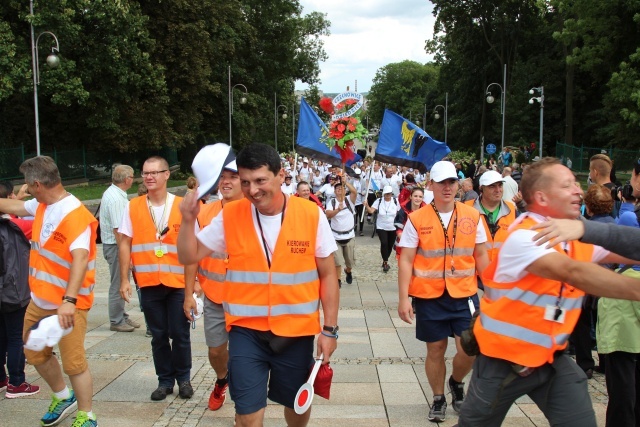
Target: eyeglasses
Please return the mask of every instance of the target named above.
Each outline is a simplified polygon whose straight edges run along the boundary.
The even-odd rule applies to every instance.
[[[167,170],[162,170],[158,171],[144,171],[141,173],[142,177],[146,177],[151,176],[155,178],[160,173],[167,172]]]

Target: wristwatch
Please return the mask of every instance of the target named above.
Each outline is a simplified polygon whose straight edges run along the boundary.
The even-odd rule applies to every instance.
[[[328,332],[333,335],[337,335],[337,334],[339,330],[339,326],[330,326],[324,325],[322,330]]]
[[[67,296],[66,295],[62,297],[62,301],[64,302],[68,302],[72,304],[76,305],[78,299],[73,297]]]

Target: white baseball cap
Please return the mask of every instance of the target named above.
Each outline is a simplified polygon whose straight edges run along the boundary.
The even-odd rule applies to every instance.
[[[302,163],[308,163],[309,162],[307,157],[304,157],[302,161],[304,162]]]
[[[353,170],[354,174],[359,175],[361,174],[361,169],[357,168],[354,168]]]
[[[479,187],[491,185],[498,182],[504,182],[504,179],[501,174],[496,171],[491,170],[482,174],[479,181]]]
[[[393,189],[392,186],[388,185],[385,185],[382,192],[383,196],[384,194],[393,193]]]
[[[192,169],[199,184],[196,195],[198,199],[202,198],[213,191],[217,185],[221,174],[224,168],[228,168],[232,170],[237,169],[235,162],[235,155],[229,146],[223,143],[216,143],[218,144],[209,145],[202,148],[195,157],[192,163]]]
[[[430,179],[436,182],[441,182],[448,179],[458,179],[458,175],[454,164],[448,161],[439,161],[434,164],[431,169],[430,174]]]

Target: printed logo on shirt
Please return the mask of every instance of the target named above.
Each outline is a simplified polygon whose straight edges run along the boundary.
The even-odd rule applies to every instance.
[[[287,246],[290,247],[290,252],[293,253],[302,254],[306,253],[306,252],[310,246],[310,241],[294,240],[287,240]]]
[[[476,224],[472,218],[468,217],[463,217],[459,220],[459,224],[458,227],[462,233],[468,235],[472,234],[476,232]]]
[[[52,223],[45,223],[42,230],[42,234],[43,240],[47,240],[54,230],[54,227]]]
[[[176,234],[179,233],[180,225],[181,224],[172,224],[173,229]]]

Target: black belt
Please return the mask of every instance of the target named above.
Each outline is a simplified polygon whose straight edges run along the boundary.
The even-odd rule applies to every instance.
[[[333,229],[331,229],[333,232],[339,235],[345,235],[349,234],[356,229],[355,228],[354,226],[353,228],[347,231],[337,231]]]

